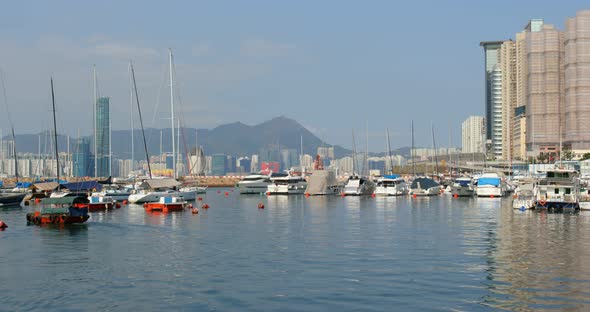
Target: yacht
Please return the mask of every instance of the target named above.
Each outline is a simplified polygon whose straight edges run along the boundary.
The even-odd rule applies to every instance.
[[[181,191],[176,188],[182,184],[174,179],[148,179],[138,184],[135,189],[129,197],[129,203],[137,203],[158,202],[161,197],[171,197],[169,196],[181,197],[185,200],[189,201],[191,200],[195,200],[197,196],[197,191],[193,190],[189,190]]]
[[[357,175],[352,175],[349,179],[345,186],[343,191],[344,195],[350,196],[371,195],[374,193],[376,186],[374,182],[370,178],[366,177],[362,177]]]
[[[374,193],[375,195],[390,196],[395,196],[406,195],[408,192],[408,188],[405,180],[398,175],[385,175],[385,176],[378,178],[376,188]]]
[[[496,173],[483,173],[477,180],[476,192],[478,197],[504,197],[506,193],[506,187],[505,183],[500,176]]]
[[[435,196],[440,195],[441,191],[441,187],[439,183],[430,178],[424,177],[418,177],[413,180],[411,185],[409,194],[413,196]]]
[[[474,187],[472,179],[469,177],[459,177],[454,180],[451,186],[451,194],[455,197],[470,197],[474,195],[475,193],[475,187]]]
[[[577,171],[569,169],[554,169],[552,170],[548,170],[545,178],[541,179],[536,186],[536,192],[535,190],[536,200],[535,209],[563,210],[566,209],[575,211],[580,209],[579,203],[580,191],[579,183],[577,177]]]
[[[303,194],[307,187],[307,183],[303,176],[295,176],[288,173],[287,174],[275,177],[271,177],[271,183],[267,187],[267,195],[280,195]]]
[[[113,200],[118,201],[128,200],[129,196],[131,195],[132,189],[133,188],[121,187],[115,184],[110,184],[112,185],[103,185],[102,191],[98,192],[93,192],[91,196],[95,196],[101,197],[108,196],[112,198]]]
[[[240,194],[258,194],[265,193],[268,186],[271,182],[269,175],[259,174],[254,174],[246,176],[240,181],[235,185],[238,187]]]

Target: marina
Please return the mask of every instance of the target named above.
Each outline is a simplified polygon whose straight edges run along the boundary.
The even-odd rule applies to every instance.
[[[164,308],[210,310],[293,310],[326,311],[388,310],[392,307],[402,307],[406,310],[468,310],[507,309],[511,310],[562,309],[589,310],[590,269],[583,264],[590,256],[586,251],[590,240],[590,214],[549,214],[542,212],[512,210],[510,198],[399,197],[281,196],[262,197],[266,209],[256,209],[261,200],[259,195],[240,195],[231,189],[209,190],[202,200],[211,206],[195,215],[188,211],[165,213],[146,213],[144,206],[131,204],[110,212],[90,213],[90,219],[82,225],[63,227],[57,225],[38,227],[26,226],[25,216],[32,208],[0,208],[1,216],[10,227],[0,233],[3,255],[0,259],[0,276],[12,282],[1,284],[3,306],[35,311],[43,301],[43,309],[89,310],[159,310]],[[74,300],[64,300],[77,291],[85,294]],[[150,290],[158,287],[158,296],[154,296]]]

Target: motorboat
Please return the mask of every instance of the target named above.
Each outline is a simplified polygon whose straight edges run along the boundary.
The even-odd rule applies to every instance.
[[[496,173],[483,173],[477,180],[476,193],[478,197],[504,197],[506,193],[506,187],[505,183],[501,177]]]
[[[534,179],[527,179],[523,178],[518,181],[518,186],[515,188],[513,196],[513,204],[512,202],[513,209],[534,209],[536,202],[536,193],[535,195],[536,188],[536,184]]]
[[[474,187],[472,179],[469,177],[457,177],[453,182],[451,186],[451,194],[455,197],[470,197],[474,195],[475,193],[475,187]]]
[[[246,176],[240,181],[236,184],[241,195],[242,194],[262,194],[266,192],[269,184],[271,183],[270,177],[271,176],[257,173],[259,174],[254,174]]]
[[[181,183],[174,179],[164,178],[166,179],[147,179],[137,185],[136,188],[129,197],[129,203],[135,203],[158,202],[161,197],[168,197],[170,196],[181,197],[185,200],[195,200],[197,196],[197,191],[181,191],[177,189],[181,184]]]
[[[89,212],[98,211],[108,210],[112,209],[116,207],[120,207],[112,197],[108,196],[89,196],[88,199],[89,200],[88,207]]]
[[[8,192],[4,193],[0,193],[0,206],[7,206],[20,205],[20,204],[23,200],[27,194],[28,193],[20,192],[15,193],[11,192]]]
[[[347,196],[352,196],[371,195],[375,192],[376,186],[374,182],[370,178],[356,175],[354,175],[349,177],[348,181],[344,187],[343,194]]]
[[[267,187],[266,191],[267,195],[282,195],[303,194],[307,187],[307,183],[303,176],[297,176],[287,173],[287,174],[275,177],[271,177],[271,183]]]
[[[67,197],[55,198],[47,198],[42,200],[38,211],[27,213],[26,218],[28,224],[43,225],[55,224],[56,225],[63,225],[79,223],[84,223],[89,219],[88,210],[89,210],[88,205],[89,202],[87,197],[79,196],[65,196]]]
[[[385,175],[385,176],[378,178],[374,194],[378,196],[397,196],[404,195],[408,194],[408,187],[404,179],[397,175]]]
[[[409,194],[412,196],[436,196],[440,195],[441,191],[441,187],[439,183],[432,179],[427,177],[418,177],[413,179],[410,189]]]
[[[161,198],[156,202],[144,203],[144,207],[147,212],[160,211],[165,213],[175,211],[181,211],[187,206],[187,202],[182,197],[170,196],[159,197]]]

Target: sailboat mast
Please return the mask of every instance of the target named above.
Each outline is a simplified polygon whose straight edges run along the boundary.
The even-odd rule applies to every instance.
[[[96,115],[97,101],[98,99],[97,82],[96,65],[93,65],[93,117],[94,139],[94,176],[97,177],[98,175],[98,158],[97,151],[98,153],[97,140],[97,130]]]
[[[356,146],[355,141],[354,128],[352,131],[352,150],[353,148],[352,155],[352,173],[353,177],[355,175],[356,159]]]
[[[415,152],[415,148],[414,143],[415,145],[414,134],[414,123],[412,119],[411,124],[411,152],[412,166],[413,176],[416,176],[415,158],[414,156]]]
[[[134,127],[133,108],[133,87],[131,73],[131,61],[129,64],[129,69],[130,89],[130,111],[131,131],[131,171],[135,170],[134,169]]]
[[[53,79],[51,76],[51,90],[52,102],[53,114],[54,134],[54,144],[55,148],[56,166],[57,182],[59,185],[59,167],[60,169],[59,162],[58,148],[57,137],[58,139],[57,133],[56,116],[55,101],[54,92]]]
[[[171,114],[171,134],[172,138],[173,168],[173,178],[177,178],[176,167],[176,144],[174,136],[175,124],[174,120],[175,116],[174,111],[174,98],[173,87],[174,83],[173,78],[173,68],[172,51],[173,50],[169,49],[169,61],[170,83],[170,92]]]
[[[152,178],[152,174],[150,162],[148,152],[147,145],[143,123],[141,111],[138,94],[134,72],[134,70],[132,64],[131,65],[131,71],[135,96],[136,101],[139,115],[140,123],[142,131],[142,135],[144,147],[145,154],[148,167],[149,177],[151,180]]]
[[[431,128],[433,145],[435,162],[435,170],[436,176],[439,176],[438,160],[438,156],[436,144],[434,134],[434,129],[432,124],[431,123]]]
[[[18,182],[18,176],[19,178],[18,169],[18,161],[16,145],[16,140],[14,131],[14,127],[11,127],[11,130],[13,142],[13,153],[15,164],[15,176],[17,184]]]
[[[387,145],[388,159],[390,167],[390,173],[393,174],[393,164],[391,152],[390,141],[389,131],[387,127],[386,131],[387,143]]]
[[[365,175],[368,176],[369,176],[369,161],[368,157],[369,151],[369,141],[368,126],[368,122],[366,122],[366,142],[365,161],[365,165],[364,163],[365,169]]]

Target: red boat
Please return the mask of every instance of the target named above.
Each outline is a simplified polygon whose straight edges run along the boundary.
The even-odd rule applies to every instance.
[[[88,210],[88,199],[85,197],[79,197],[69,196],[71,197],[53,198],[48,198],[41,201],[41,206],[40,211],[36,211],[32,213],[28,213],[26,217],[28,224],[42,225],[51,224],[57,224],[61,225],[79,223],[84,223],[89,219]]]
[[[112,197],[108,196],[90,196],[92,197],[88,197],[89,201],[88,208],[90,212],[97,211],[101,211],[109,209],[113,209],[116,205],[116,204]]]
[[[176,197],[173,196],[169,197],[161,197],[158,202],[154,202],[146,203],[144,205],[145,210],[149,212],[156,211],[167,212],[178,211],[182,211],[186,207],[187,203],[182,197]]]

